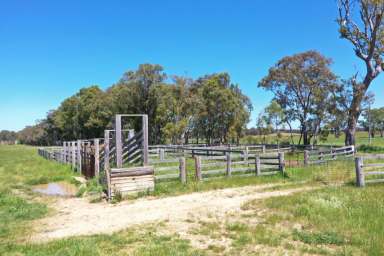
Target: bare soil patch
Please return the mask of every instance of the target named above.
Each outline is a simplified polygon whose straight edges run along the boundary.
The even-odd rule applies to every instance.
[[[36,231],[32,239],[34,241],[44,241],[73,236],[105,233],[109,234],[135,225],[157,222],[167,222],[171,226],[173,231],[183,236],[186,232],[194,223],[206,218],[215,218],[219,219],[229,215],[236,215],[242,212],[241,208],[242,204],[250,200],[287,195],[297,192],[314,189],[311,187],[305,187],[277,190],[279,191],[262,191],[264,189],[278,185],[276,184],[268,184],[270,185],[249,186],[237,188],[231,188],[198,193],[194,193],[172,197],[160,198],[144,198],[133,201],[126,201],[114,205],[106,203],[101,203],[93,204],[82,198],[58,198],[51,206],[56,211],[53,215],[37,221],[35,226]]]

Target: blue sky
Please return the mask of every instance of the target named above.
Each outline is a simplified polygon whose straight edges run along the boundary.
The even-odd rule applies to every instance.
[[[254,107],[252,126],[257,113],[266,106],[273,95],[258,88],[257,83],[279,59],[285,56],[304,51],[314,49],[333,59],[333,70],[339,76],[348,77],[358,70],[364,71],[360,61],[354,56],[351,44],[339,38],[335,21],[337,13],[336,0],[278,0],[270,1],[266,0],[168,1],[88,1],[84,0],[48,1],[13,0],[3,1],[0,10],[0,87],[2,96],[0,102],[0,129],[20,130],[26,125],[35,123],[37,119],[43,118],[48,110],[58,107],[61,101],[77,92],[80,88],[94,84],[106,88],[118,80],[126,70],[135,69],[141,63],[160,63],[168,74],[187,75],[195,78],[201,75],[217,72],[229,72],[232,78],[252,100]],[[376,95],[376,107],[384,104],[382,86],[383,74],[373,84],[371,89]]]

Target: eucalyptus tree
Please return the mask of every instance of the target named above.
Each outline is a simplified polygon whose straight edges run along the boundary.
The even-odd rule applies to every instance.
[[[113,114],[128,113],[147,114],[149,119],[149,135],[150,143],[156,144],[162,142],[162,126],[158,121],[160,120],[156,118],[158,103],[158,88],[165,84],[167,76],[163,70],[163,67],[157,64],[140,64],[137,70],[130,70],[124,73],[123,77],[114,85],[107,89],[108,98],[110,103],[110,108]],[[139,118],[128,124],[138,129],[141,125]]]
[[[197,112],[194,118],[194,130],[204,137],[207,143],[228,143],[232,137],[239,142],[239,138],[245,130],[249,120],[250,112],[252,108],[249,98],[242,93],[239,87],[231,82],[229,74],[225,73],[217,73],[219,74],[208,75],[201,77],[194,82],[191,87],[191,92],[195,95],[196,99],[195,107],[197,108]]]
[[[173,76],[173,84],[163,86],[159,87],[157,92],[158,102],[157,112],[156,116],[157,122],[162,123],[162,134],[174,144],[188,143],[188,140],[192,132],[194,116],[196,112],[194,105],[196,97],[191,93],[190,88],[193,80],[189,78],[180,76]]]
[[[53,111],[48,117],[48,120],[52,119],[53,125],[52,124],[48,130],[55,129],[59,130],[60,136],[62,140],[68,140],[81,139],[94,138],[103,136],[103,131],[110,121],[111,112],[106,103],[106,96],[104,91],[97,86],[90,86],[79,90],[79,92],[63,101],[57,110]]]
[[[361,105],[365,95],[369,88],[372,82],[383,70],[384,40],[384,24],[383,20],[384,10],[384,0],[338,0],[338,7],[339,13],[338,18],[339,30],[341,38],[348,40],[353,45],[354,51],[356,56],[363,61],[366,69],[361,80],[354,80],[353,84],[352,99],[348,109],[348,117],[345,142],[346,145],[355,145],[355,134],[358,120],[362,110]]]
[[[269,69],[269,74],[259,82],[258,86],[274,93],[274,100],[280,105],[283,110],[284,114],[289,122],[296,121],[300,123],[301,132],[305,146],[310,143],[310,136],[311,126],[320,127],[324,119],[324,112],[328,109],[324,106],[330,101],[332,94],[338,87],[335,76],[330,69],[331,60],[326,58],[316,51],[308,51],[306,52],[285,57],[278,61],[276,65]]]

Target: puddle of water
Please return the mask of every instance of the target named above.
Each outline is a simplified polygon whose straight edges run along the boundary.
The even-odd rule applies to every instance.
[[[77,187],[75,185],[65,182],[56,182],[54,183],[43,184],[35,186],[34,185],[33,191],[41,193],[45,195],[54,196],[59,196],[68,197],[75,196],[77,191]]]

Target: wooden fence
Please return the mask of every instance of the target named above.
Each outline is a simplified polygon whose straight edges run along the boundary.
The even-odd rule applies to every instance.
[[[284,153],[255,154],[251,154],[232,152],[228,152],[223,156],[202,156],[196,155],[192,158],[194,161],[194,168],[193,172],[196,180],[200,180],[214,177],[227,176],[251,176],[272,175],[280,172],[284,172],[285,166]],[[186,164],[191,158],[167,155],[167,157],[150,157],[149,160],[150,165],[154,166],[155,178],[156,181],[174,180],[179,180],[183,183],[186,182],[188,170]]]
[[[213,176],[222,175],[229,177],[233,175],[239,176],[268,175],[275,174],[279,172],[283,173],[285,168],[284,161],[284,152],[273,155],[233,155],[228,153],[224,156],[211,156],[205,157],[199,156],[195,156],[195,176],[197,180],[201,180],[209,178]]]
[[[175,179],[180,179],[181,183],[186,183],[187,176],[186,163],[186,159],[185,157],[181,157],[179,158],[167,159],[162,161],[150,162],[154,167],[155,173],[155,180],[158,181],[168,180]]]
[[[71,165],[72,169],[83,174],[86,178],[91,178],[99,175],[101,169],[103,164],[103,159],[104,153],[103,146],[104,145],[100,144],[101,139],[95,139],[91,140],[81,140],[68,142],[64,142],[62,147],[43,147],[38,149],[38,154],[43,157],[49,160],[54,160],[61,163]]]
[[[359,187],[364,187],[366,184],[371,183],[377,183],[384,182],[384,164],[383,162],[379,163],[373,163],[368,160],[375,160],[384,159],[384,155],[370,155],[368,156],[360,157],[356,157],[355,159],[356,181],[356,185]],[[368,176],[372,176],[374,178],[367,179],[365,178]],[[369,161],[369,163],[364,163],[364,159],[365,160]]]
[[[293,146],[289,146],[281,147],[278,144],[273,147],[270,144],[268,147],[265,145],[242,145],[238,146],[228,145],[215,146],[191,145],[150,145],[149,148],[149,158],[157,158],[161,160],[170,157],[174,157],[189,156],[193,157],[197,155],[198,156],[224,156],[228,153],[233,153],[237,154],[250,155],[271,153],[278,152],[289,152],[295,149]]]
[[[347,146],[345,147],[335,148],[316,150],[311,151],[307,150],[304,151],[304,165],[316,164],[323,163],[330,161],[335,160],[342,158],[353,157],[355,152],[355,150],[354,146]]]

